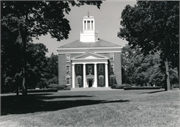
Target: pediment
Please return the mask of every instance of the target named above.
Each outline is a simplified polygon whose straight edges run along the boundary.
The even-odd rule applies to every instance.
[[[78,56],[77,56],[71,60],[85,59],[87,60],[90,59],[109,59],[105,56],[94,53],[89,52],[87,53],[82,54]]]

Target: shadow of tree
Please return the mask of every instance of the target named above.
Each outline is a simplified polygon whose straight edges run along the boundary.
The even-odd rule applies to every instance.
[[[162,92],[165,92],[164,88],[163,90],[154,91],[150,92],[143,92],[143,94],[148,94],[146,93],[150,94]]]
[[[95,104],[108,103],[128,102],[130,101],[128,100],[116,100],[110,101],[102,100],[98,100],[88,99],[93,96],[89,96],[84,95],[66,96],[46,96],[46,94],[31,94],[26,97],[20,96],[10,95],[12,96],[2,96],[1,99],[1,115],[16,114],[32,113],[36,112],[45,111],[54,111],[64,109],[81,106],[91,105]],[[54,100],[52,99],[57,99],[55,98],[60,98],[60,100]],[[81,97],[81,99],[75,99],[73,98],[78,98]],[[68,101],[67,99],[68,97]],[[82,98],[83,97],[85,98]],[[63,98],[65,99],[62,99]]]

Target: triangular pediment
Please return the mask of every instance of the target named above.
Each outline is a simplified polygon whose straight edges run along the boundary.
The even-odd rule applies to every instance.
[[[89,52],[87,53],[82,54],[78,56],[77,56],[71,60],[85,59],[109,59],[105,56],[94,53]]]

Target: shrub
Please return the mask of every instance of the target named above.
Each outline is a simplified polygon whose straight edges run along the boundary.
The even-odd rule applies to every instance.
[[[116,84],[112,84],[111,87],[112,89],[116,89],[114,88],[118,85]]]
[[[47,87],[52,88],[54,88],[60,90],[70,90],[70,87],[66,85],[61,85],[55,84],[51,84]]]
[[[122,85],[114,84],[112,85],[111,88],[116,89],[123,89],[125,87],[133,87],[129,84],[126,84],[126,83]]]
[[[154,87],[150,86],[141,86],[143,87],[139,86],[135,86],[133,87],[124,87],[124,90],[139,90],[152,89],[161,89],[163,87],[157,86]]]
[[[122,85],[118,85],[114,88],[117,89],[123,89],[125,87]]]

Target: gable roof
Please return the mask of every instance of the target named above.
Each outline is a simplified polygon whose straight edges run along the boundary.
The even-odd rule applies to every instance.
[[[79,40],[74,41],[67,44],[63,45],[57,48],[82,48],[97,47],[119,47],[121,46],[116,44],[100,39],[96,42],[82,42]]]
[[[72,60],[85,59],[107,59],[109,58],[103,55],[98,54],[90,52],[85,52],[87,53],[84,53],[73,58],[72,59]]]

